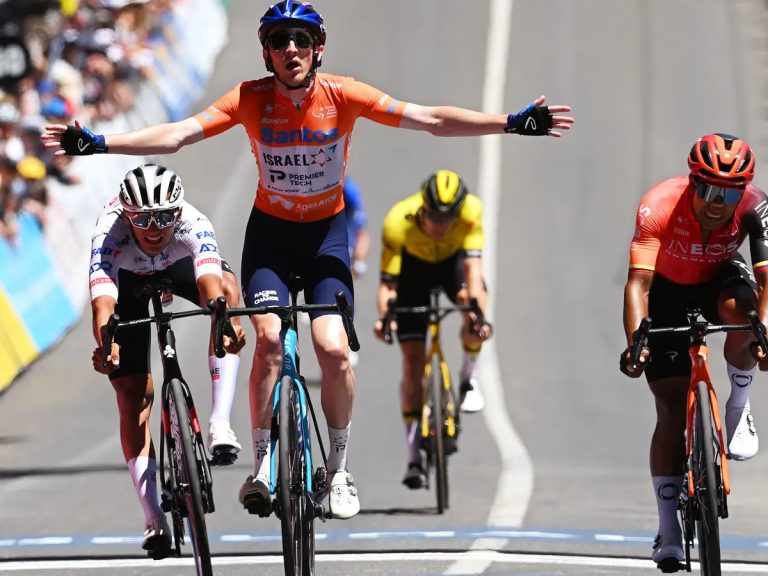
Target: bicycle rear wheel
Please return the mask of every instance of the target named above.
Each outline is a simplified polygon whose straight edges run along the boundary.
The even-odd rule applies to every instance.
[[[307,530],[307,522],[312,522],[311,517],[307,519],[307,507],[305,473],[305,458],[302,444],[299,439],[299,428],[301,424],[299,401],[293,379],[289,376],[284,376],[280,383],[279,412],[279,439],[278,444],[279,450],[278,483],[284,564],[285,576],[306,576],[312,573],[313,562],[307,561],[310,554],[314,560],[314,530]]]
[[[199,467],[193,440],[193,429],[183,385],[178,379],[171,379],[169,387],[169,408],[171,435],[174,441],[173,456],[177,470],[178,488],[183,491],[186,508],[190,536],[192,543],[197,575],[202,576],[213,576],[205,516],[205,509],[201,479],[202,472]]]
[[[439,514],[443,513],[449,506],[448,477],[444,432],[446,417],[444,392],[445,388],[439,355],[434,354],[432,358],[428,383],[431,407],[430,414],[430,431],[433,453],[435,476],[437,508]]]
[[[706,576],[721,576],[721,562],[718,520],[718,498],[721,482],[720,470],[717,461],[719,450],[713,436],[709,393],[707,384],[702,381],[697,384],[696,394],[697,398],[696,419],[692,452],[692,470],[698,508],[696,523],[701,573]]]

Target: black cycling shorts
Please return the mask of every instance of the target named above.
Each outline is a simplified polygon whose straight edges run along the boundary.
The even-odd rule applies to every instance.
[[[200,305],[200,296],[194,272],[193,258],[187,257],[176,262],[164,270],[150,275],[141,275],[125,270],[119,270],[118,298],[115,311],[123,321],[149,317],[149,308],[150,294],[135,295],[137,291],[149,280],[170,279],[173,285],[173,294],[180,296],[196,305]],[[109,374],[110,380],[128,375],[150,373],[150,351],[151,325],[144,325],[120,329],[115,336],[115,342],[120,345],[120,367]],[[231,267],[222,259],[222,271],[233,273]]]
[[[689,308],[698,308],[708,322],[718,324],[722,323],[717,310],[717,299],[721,292],[729,287],[742,286],[750,288],[756,292],[757,286],[751,270],[738,253],[730,262],[726,264],[717,276],[708,282],[694,285],[683,285],[672,282],[658,275],[654,277],[649,296],[649,315],[653,321],[652,328],[683,326],[687,324],[687,317],[686,313]],[[650,382],[663,378],[682,376],[689,377],[691,372],[691,364],[689,356],[689,336],[685,334],[666,334],[664,335],[650,335],[649,340],[649,347],[651,351],[651,362],[645,369],[646,379]]]
[[[397,279],[397,306],[425,306],[430,304],[430,293],[433,288],[440,288],[454,304],[459,291],[467,286],[464,274],[464,263],[465,255],[464,251],[459,251],[453,256],[443,261],[436,263],[429,263],[415,257],[403,250],[400,274]],[[427,316],[405,314],[397,319],[397,337],[400,342],[411,341],[425,341],[427,330]]]
[[[302,278],[305,302],[309,304],[335,304],[335,294],[339,289],[344,292],[352,311],[354,307],[354,295],[349,253],[346,217],[344,211],[323,220],[308,223],[287,221],[267,214],[253,207],[247,226],[242,256],[241,279],[245,306],[276,305],[290,305],[288,284],[291,277],[296,275]],[[330,314],[336,312],[311,312],[310,318]]]

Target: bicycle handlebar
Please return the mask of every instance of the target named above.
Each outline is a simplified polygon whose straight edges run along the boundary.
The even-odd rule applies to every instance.
[[[477,319],[478,333],[486,323],[483,313],[478,303],[477,298],[471,297],[467,305],[443,306],[434,306],[430,305],[418,306],[396,306],[396,299],[393,298],[388,301],[387,311],[381,319],[383,326],[384,341],[388,344],[392,344],[393,340],[391,325],[398,315],[404,314],[408,315],[423,315],[428,316],[435,313],[438,322],[453,312],[470,312],[474,313]]]
[[[335,293],[336,304],[330,304],[278,305],[272,305],[225,309],[224,314],[227,319],[234,316],[265,314],[277,314],[285,323],[294,312],[337,312],[341,315],[342,321],[348,340],[350,349],[357,352],[361,347],[354,327],[352,315],[349,304],[343,291],[339,290]],[[219,336],[217,332],[215,347],[219,345]]]
[[[759,319],[756,311],[752,310],[747,314],[750,324],[713,325],[703,321],[693,321],[685,326],[658,328],[651,328],[652,322],[650,317],[643,318],[639,327],[632,335],[632,345],[630,349],[630,359],[633,369],[637,368],[642,350],[646,346],[648,335],[653,334],[662,334],[681,333],[688,334],[692,337],[705,335],[720,332],[751,331],[756,336],[757,342],[766,354],[768,354],[768,339],[766,335],[766,327]]]

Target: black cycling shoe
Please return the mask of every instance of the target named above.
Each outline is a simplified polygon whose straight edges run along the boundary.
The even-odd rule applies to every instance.
[[[154,560],[164,559],[170,555],[171,545],[170,530],[164,517],[151,523],[146,527],[142,544],[142,548],[147,552],[147,556]]]
[[[662,560],[657,563],[658,569],[663,573],[674,573],[680,571],[685,570],[685,565],[678,560],[679,559],[673,557],[669,557]]]
[[[406,486],[412,490],[424,488],[427,482],[426,474],[420,462],[413,462],[408,464],[408,468],[402,482]]]
[[[268,517],[272,511],[272,503],[269,488],[261,479],[256,479],[253,475],[249,475],[239,492],[239,501],[248,512],[263,517]]]

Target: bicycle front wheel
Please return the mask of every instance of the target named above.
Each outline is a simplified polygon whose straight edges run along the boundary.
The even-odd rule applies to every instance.
[[[720,471],[717,460],[719,453],[718,444],[714,441],[708,385],[702,381],[697,384],[696,394],[697,398],[696,418],[692,451],[692,471],[698,509],[696,524],[701,572],[704,576],[721,576],[721,565],[718,519],[719,512],[718,499],[721,481]]]
[[[279,463],[278,469],[280,513],[285,576],[307,576],[312,573],[312,563],[308,557],[311,551],[312,561],[314,554],[314,530],[307,530],[307,522],[313,521],[307,515],[306,505],[305,458],[300,435],[301,418],[299,398],[293,380],[290,376],[284,376],[280,382],[279,413],[278,431]]]
[[[212,576],[211,558],[205,519],[205,511],[201,481],[201,472],[196,455],[193,437],[193,429],[183,385],[178,379],[171,379],[168,399],[171,433],[174,443],[174,464],[177,469],[178,489],[182,490],[188,514],[188,523],[197,573],[200,576]]]
[[[428,382],[431,406],[430,413],[430,434],[432,442],[435,476],[437,507],[438,513],[442,514],[449,506],[447,459],[445,448],[445,424],[446,420],[445,405],[445,386],[440,357],[436,354],[432,356],[430,377]]]

